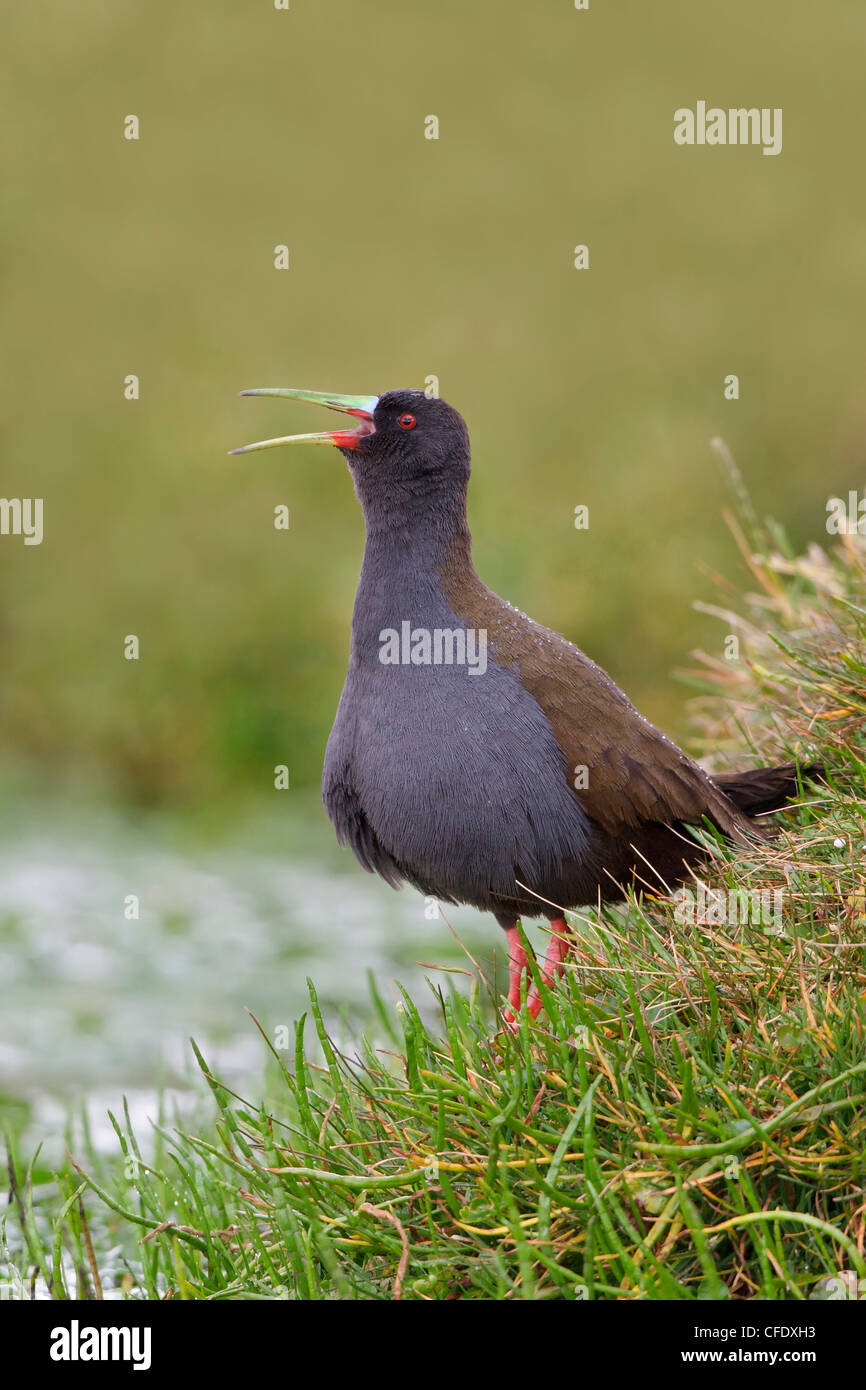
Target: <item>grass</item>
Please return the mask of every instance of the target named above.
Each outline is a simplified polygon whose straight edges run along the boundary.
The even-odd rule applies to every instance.
[[[229,1092],[195,1049],[212,1097],[212,1113],[193,1126],[161,1116],[146,1155],[126,1116],[117,1119],[118,1155],[97,1154],[82,1132],[71,1133],[72,1156],[59,1175],[25,1167],[11,1144],[12,1198],[5,1230],[6,1281],[18,1293],[37,1286],[54,1297],[365,1299],[802,1299],[844,1297],[866,1289],[866,1124],[864,810],[866,683],[866,543],[843,535],[835,552],[792,556],[780,535],[761,529],[747,510],[736,529],[755,592],[716,610],[740,643],[739,659],[722,662],[700,654],[687,679],[699,685],[698,733],[723,765],[790,758],[825,760],[829,784],[805,787],[801,803],[779,818],[776,838],[735,855],[711,840],[707,885],[739,895],[778,891],[781,917],[689,924],[673,901],[644,898],[619,909],[572,914],[578,946],[562,984],[546,995],[547,1015],[513,1035],[497,1029],[493,986],[474,970],[469,995],[432,983],[438,1023],[431,1028],[408,996],[394,1009],[373,989],[373,1023],[354,1051],[340,1050],[325,1030],[314,987],[290,1051],[266,1034],[265,1100],[255,1104]]]

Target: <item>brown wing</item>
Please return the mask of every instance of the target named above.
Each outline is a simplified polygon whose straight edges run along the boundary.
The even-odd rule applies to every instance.
[[[739,843],[761,834],[711,781],[705,772],[671,740],[646,720],[607,674],[576,647],[551,630],[542,627],[488,590],[473,572],[468,580],[464,571],[458,592],[445,593],[461,618],[487,630],[489,654],[501,665],[518,668],[522,684],[541,705],[568,760],[569,775],[578,782],[575,792],[589,815],[613,836],[647,822],[700,824],[706,817]],[[581,768],[586,768],[586,787],[581,787]]]

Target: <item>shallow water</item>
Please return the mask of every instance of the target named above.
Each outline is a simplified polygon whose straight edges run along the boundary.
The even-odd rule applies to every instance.
[[[159,1081],[182,1087],[191,1073],[188,1038],[192,1035],[225,1079],[262,1076],[263,1043],[244,1009],[255,1014],[269,1034],[292,1024],[307,1007],[306,976],[315,983],[329,1025],[344,1039],[371,1017],[367,972],[372,970],[383,997],[398,999],[397,980],[435,1014],[424,976],[468,990],[467,976],[435,974],[429,963],[460,969],[472,967],[444,921],[427,919],[424,899],[410,888],[397,893],[359,868],[350,854],[337,848],[320,804],[312,799],[245,824],[230,836],[200,838],[159,819],[133,822],[101,812],[62,816],[29,815],[3,829],[0,845],[0,1096],[29,1100],[54,1128],[69,1101],[89,1096],[91,1114],[99,1115],[124,1092],[149,1113]],[[490,971],[494,950],[502,956],[503,939],[494,921],[468,909],[445,908],[448,920],[485,970]],[[134,893],[139,901],[139,920],[126,920],[125,901]]]

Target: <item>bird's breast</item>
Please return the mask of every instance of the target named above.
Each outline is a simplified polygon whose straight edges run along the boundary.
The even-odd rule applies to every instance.
[[[326,754],[323,790],[326,804],[336,824],[348,803],[403,875],[431,886],[431,891],[471,901],[482,891],[513,892],[515,871],[539,882],[567,857],[577,852],[588,836],[586,818],[570,788],[563,754],[544,711],[520,683],[518,672],[498,666],[478,636],[455,638],[456,621],[449,637],[423,624],[392,628],[371,661],[369,650],[352,661]]]

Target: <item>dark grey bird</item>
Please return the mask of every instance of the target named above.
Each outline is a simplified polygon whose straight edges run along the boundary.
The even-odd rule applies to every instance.
[[[361,864],[394,886],[407,881],[425,895],[491,912],[507,933],[510,965],[509,1004],[517,1011],[527,962],[517,925],[520,918],[547,917],[552,929],[542,976],[549,983],[559,974],[570,944],[564,909],[623,899],[630,885],[669,893],[706,854],[686,828],[710,824],[730,840],[743,845],[763,834],[754,817],[778,809],[818,767],[778,766],[713,777],[642,716],[609,676],[572,643],[512,607],[486,587],[473,567],[466,509],[471,444],[463,417],[445,401],[416,390],[394,390],[372,397],[347,397],[293,389],[265,388],[241,393],[310,400],[358,419],[357,427],[263,441],[232,452],[243,453],[295,442],[334,444],[344,455],[364,514],[367,541],[354,605],[348,673],[324,759],[323,798],[340,842],[350,845]],[[542,1006],[535,986],[525,1001],[533,1018]]]

